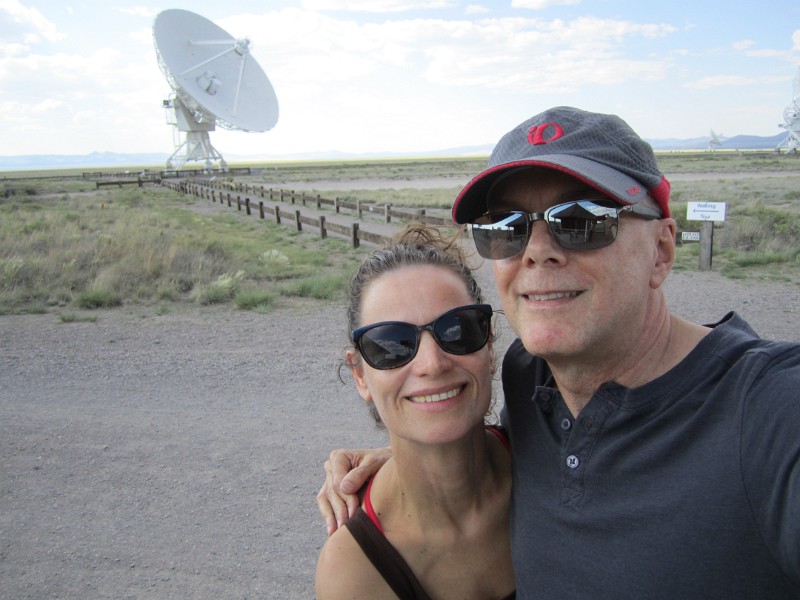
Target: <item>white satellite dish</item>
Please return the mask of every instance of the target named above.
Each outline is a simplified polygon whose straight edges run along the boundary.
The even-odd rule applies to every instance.
[[[793,83],[793,98],[791,103],[783,111],[784,123],[778,125],[787,130],[787,137],[778,145],[777,149],[783,147],[788,148],[790,152],[796,152],[800,146],[800,67],[799,67]]]
[[[187,161],[204,161],[206,171],[211,171],[213,161],[219,161],[222,171],[228,168],[222,157],[210,143],[209,132],[214,131],[216,123],[225,129],[262,132],[274,127],[278,119],[278,102],[274,91],[266,75],[249,53],[249,39],[235,39],[218,26],[201,16],[185,10],[171,9],[158,13],[153,26],[153,35],[159,65],[174,93],[163,104],[168,113],[168,122],[175,127],[175,151],[167,162],[167,168],[179,170]]]

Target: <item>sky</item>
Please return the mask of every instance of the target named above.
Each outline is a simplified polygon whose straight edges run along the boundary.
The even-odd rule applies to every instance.
[[[0,0],[0,155],[119,153],[173,153],[175,141],[162,104],[172,91],[158,64],[152,31],[155,18],[164,9],[183,8],[208,19],[235,38],[249,38],[251,53],[267,76],[278,98],[279,116],[276,126],[267,132],[232,131],[219,127],[210,134],[213,146],[224,155],[274,157],[302,153],[418,153],[495,143],[506,131],[549,106],[566,105],[621,115],[645,139],[708,137],[711,130],[722,136],[780,134],[784,108],[792,101],[794,79],[800,67],[800,2],[796,0],[675,0],[668,2],[621,0],[239,0],[160,3],[147,0]]]

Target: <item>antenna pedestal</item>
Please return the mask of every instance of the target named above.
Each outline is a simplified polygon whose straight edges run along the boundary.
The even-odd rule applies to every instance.
[[[219,167],[222,171],[227,172],[227,165],[222,156],[212,145],[207,131],[187,131],[186,138],[177,148],[167,161],[166,165],[169,170],[180,170],[187,161],[200,161],[204,162],[204,170],[210,173],[213,169],[213,161],[219,161]]]
[[[168,169],[180,170],[187,161],[200,161],[204,163],[204,169],[207,173],[212,171],[214,161],[218,161],[221,170],[227,171],[227,165],[222,156],[211,144],[209,132],[216,130],[214,117],[197,110],[191,111],[180,97],[175,97],[163,103],[167,111],[167,121],[176,128],[174,137],[176,149],[167,161],[166,165]]]

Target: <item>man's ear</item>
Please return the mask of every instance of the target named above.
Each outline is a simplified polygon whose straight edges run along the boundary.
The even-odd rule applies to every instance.
[[[662,285],[671,270],[675,260],[676,252],[676,245],[675,241],[676,231],[676,224],[673,218],[668,218],[657,221],[656,240],[656,250],[654,263],[650,281],[650,287],[655,290]]]

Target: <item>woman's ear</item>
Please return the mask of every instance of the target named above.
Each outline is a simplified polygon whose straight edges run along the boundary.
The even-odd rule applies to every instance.
[[[355,381],[356,387],[362,398],[367,402],[372,402],[372,396],[367,383],[362,360],[357,351],[353,349],[348,349],[345,355],[345,361],[351,372]]]

